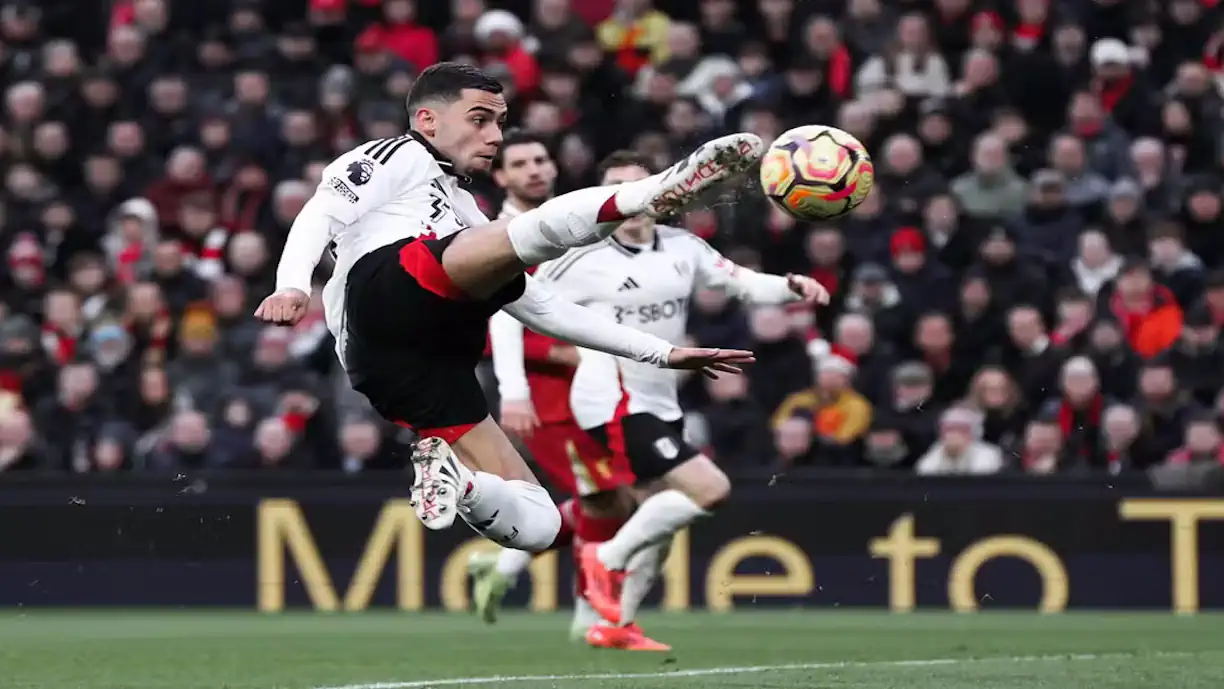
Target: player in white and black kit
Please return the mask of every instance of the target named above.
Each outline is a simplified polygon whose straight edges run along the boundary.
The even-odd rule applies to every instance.
[[[499,543],[531,551],[547,548],[559,532],[560,514],[502,431],[490,418],[474,371],[485,346],[488,318],[502,307],[531,327],[579,345],[661,366],[734,371],[751,353],[678,348],[623,327],[549,293],[524,275],[524,269],[604,238],[622,220],[645,213],[658,215],[690,202],[697,191],[746,168],[762,154],[761,141],[750,135],[734,135],[709,143],[664,174],[641,183],[576,191],[511,220],[489,222],[462,185],[471,173],[487,171],[499,147],[507,108],[499,83],[474,67],[442,62],[422,72],[407,100],[412,131],[402,137],[366,143],[340,156],[325,169],[319,188],[294,221],[277,272],[277,289],[255,312],[265,322],[294,324],[306,313],[313,271],[325,249],[334,244],[336,267],[323,292],[327,323],[337,342],[336,351],[354,386],[385,417],[422,435],[414,456],[410,502],[427,528],[448,528],[458,514],[476,530]]]
[[[640,568],[649,583],[652,568],[662,566],[661,544],[669,543],[672,535],[727,498],[730,482],[714,462],[684,442],[675,373],[584,349],[571,392],[571,404],[576,420],[617,454],[626,455],[639,484],[658,482],[661,490],[645,499],[610,541],[585,546],[581,556],[588,600],[607,621],[627,627],[650,586],[625,587],[627,605],[621,614],[621,572]],[[735,265],[697,236],[684,230],[656,226],[651,218],[641,216],[623,223],[608,240],[573,251],[540,267],[535,277],[558,294],[602,313],[621,324],[679,345],[684,340],[690,294],[699,286],[721,288],[749,303],[772,304],[796,301],[826,303],[829,294],[811,277],[765,275]],[[603,184],[630,183],[650,177],[645,160],[631,153],[620,153],[603,162]],[[617,629],[597,626],[586,637],[594,644],[621,647]],[[506,361],[494,361],[504,369],[497,374],[518,379],[520,372],[505,370]],[[587,494],[583,500],[601,498]]]

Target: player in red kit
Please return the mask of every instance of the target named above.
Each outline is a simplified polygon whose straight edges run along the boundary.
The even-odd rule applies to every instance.
[[[570,387],[579,359],[576,347],[524,328],[501,340],[497,348],[489,347],[485,354],[524,362],[525,378],[499,380],[502,426],[522,440],[535,462],[555,487],[572,496],[600,493],[636,482],[625,458],[618,459],[576,424],[570,408]],[[551,197],[557,171],[543,140],[521,133],[509,133],[494,164],[494,179],[508,194],[499,216],[514,217],[540,205]],[[468,564],[474,580],[473,599],[478,612],[488,622],[496,620],[497,604],[531,557],[529,553],[506,551],[501,554],[477,553]],[[596,521],[584,517],[571,501],[559,506],[569,528],[599,526]]]

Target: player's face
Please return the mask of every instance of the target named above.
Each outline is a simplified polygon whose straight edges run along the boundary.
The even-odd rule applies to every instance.
[[[503,138],[502,129],[507,111],[507,106],[503,96],[475,89],[464,89],[459,100],[438,107],[433,113],[432,122],[423,127],[423,133],[431,136],[434,145],[455,164],[458,169],[466,173],[487,172],[491,167]]]
[[[647,169],[637,165],[626,166],[609,168],[602,179],[601,184],[606,186],[641,180],[651,175]],[[621,224],[617,231],[635,234],[639,232],[652,229],[655,223],[654,219],[644,215],[629,219]]]
[[[503,166],[496,174],[496,182],[512,196],[532,204],[539,204],[551,197],[557,174],[557,168],[548,151],[543,144],[533,142],[514,145],[503,151]]]

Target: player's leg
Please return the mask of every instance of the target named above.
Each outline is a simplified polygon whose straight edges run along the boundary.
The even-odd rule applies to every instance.
[[[462,434],[446,442],[441,432],[423,432],[427,437],[419,443],[413,461],[416,471],[410,501],[425,525],[432,529],[446,528],[460,515],[473,529],[503,546],[534,552],[546,550],[555,542],[561,530],[561,516],[547,491],[541,487],[514,446],[493,419],[486,417],[483,421],[462,430]]]
[[[509,221],[500,221],[466,230],[447,249],[441,260],[451,282],[466,294],[480,299],[489,296],[527,268],[561,256],[569,249],[594,243],[610,235],[620,221],[642,214],[657,216],[667,215],[684,207],[711,186],[751,167],[763,154],[764,148],[760,139],[752,134],[742,133],[721,137],[705,144],[664,172],[635,182],[614,186],[583,189],[559,196]]]
[[[460,516],[480,533],[501,544],[533,552],[547,548],[559,534],[561,518],[548,493],[542,489],[513,445],[489,415],[487,401],[474,372],[487,338],[487,321],[492,312],[514,297],[514,286],[507,286],[496,300],[485,302],[456,297],[448,288],[438,256],[452,238],[437,240],[406,239],[362,256],[349,272],[344,296],[347,316],[343,350],[346,370],[355,389],[365,395],[380,414],[398,424],[413,429],[422,439],[412,457],[413,478],[409,501],[426,528],[446,529]]]
[[[632,485],[635,479],[625,459],[618,460],[611,458],[607,449],[575,424],[569,423],[542,424],[524,443],[544,476],[552,485],[567,493],[583,495],[581,507],[570,500],[560,506],[563,520],[563,533],[568,532],[564,525],[569,524],[576,540],[595,537],[601,542],[611,537],[635,504],[629,495],[628,503],[615,489]],[[507,548],[496,554],[475,554],[468,564],[473,577],[473,601],[478,613],[488,622],[495,621],[498,608],[506,593],[530,564],[533,555]],[[599,530],[606,521],[601,513],[588,514],[592,494],[598,506],[618,514],[614,526],[605,534]],[[615,506],[606,508],[604,499]]]
[[[516,584],[538,553],[503,547],[493,551],[474,552],[469,558],[468,572],[472,579],[472,603],[477,615],[488,624],[495,623],[502,603],[506,595]],[[562,519],[561,533],[549,549],[554,550],[564,549],[571,543],[574,526],[575,501],[571,499],[563,502],[557,506]]]
[[[639,550],[628,562],[620,595],[621,619],[619,625],[602,619],[587,630],[586,639],[588,645],[603,648],[638,651],[669,651],[672,647],[647,636],[644,631],[636,622],[636,614],[641,605],[660,577],[670,550],[672,540],[668,539]]]
[[[621,596],[625,574],[631,558],[647,548],[670,539],[673,534],[705,515],[730,494],[730,483],[724,473],[708,458],[689,447],[676,429],[649,414],[635,414],[620,420],[625,432],[629,455],[635,464],[634,469],[643,480],[663,479],[667,488],[646,498],[613,538],[596,546],[585,546],[580,555],[588,580],[588,595],[593,606],[607,619],[616,623],[622,623]]]

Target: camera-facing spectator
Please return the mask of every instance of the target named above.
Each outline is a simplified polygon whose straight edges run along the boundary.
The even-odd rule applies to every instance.
[[[986,367],[979,370],[971,384],[968,400],[972,406],[983,415],[982,428],[982,439],[1005,450],[1013,450],[1019,445],[1029,413],[1028,407],[1016,382],[1005,369],[997,367]]]
[[[798,414],[810,415],[816,437],[831,462],[852,463],[857,443],[869,429],[872,417],[872,406],[862,395],[853,389],[851,383],[856,370],[853,354],[840,348],[833,348],[830,352],[815,359],[816,384],[809,390],[796,393],[786,398],[774,413],[773,424],[777,427]]]
[[[291,469],[306,466],[302,453],[295,451],[296,440],[295,435],[286,422],[282,418],[274,417],[261,421],[255,428],[254,438],[257,466],[262,469]]]
[[[887,403],[877,406],[875,416],[886,429],[894,429],[900,433],[906,450],[904,465],[911,468],[917,458],[936,441],[938,419],[943,410],[941,405],[932,400],[934,389],[934,376],[930,367],[924,363],[911,361],[899,365],[891,371],[891,389]]]
[[[27,413],[18,409],[10,409],[0,413],[0,473],[12,471],[32,470],[43,467],[44,457],[38,444],[31,418]]]
[[[376,422],[365,418],[354,418],[343,424],[340,430],[339,444],[342,459],[341,468],[347,473],[356,473],[373,470],[396,468],[398,464],[392,448],[388,447],[389,443]],[[761,426],[757,424],[756,429],[760,430]]]
[[[1065,448],[1065,439],[1059,420],[1050,416],[1038,416],[1029,422],[1025,430],[1021,458],[1022,469],[1028,474],[1047,475],[1073,467],[1081,467],[1086,466],[1071,459]]]
[[[103,420],[103,402],[95,395],[98,391],[98,374],[93,365],[86,363],[71,363],[60,369],[56,397],[42,400],[35,412],[38,428],[55,430],[45,435],[48,467],[61,470],[78,470],[89,463],[88,452],[92,437]]]
[[[1195,411],[1188,393],[1180,389],[1178,380],[1168,356],[1160,356],[1144,362],[1139,375],[1138,394],[1136,405],[1144,426],[1150,434],[1153,444],[1153,451],[1159,456],[1166,455],[1180,445],[1185,424]]]
[[[1071,263],[1071,269],[1080,290],[1088,296],[1095,298],[1102,288],[1113,280],[1117,276],[1123,265],[1124,259],[1115,253],[1106,234],[1096,230],[1088,230],[1079,235],[1078,254]]]
[[[178,341],[177,354],[165,367],[174,388],[182,398],[189,400],[192,407],[209,415],[218,413],[222,399],[239,380],[239,367],[219,348],[219,333],[216,318],[207,307],[202,305],[189,308],[179,322],[177,335]]]
[[[196,411],[182,411],[173,415],[163,436],[148,458],[148,465],[154,469],[164,471],[186,471],[221,467],[228,463],[229,458],[224,457],[212,443],[212,434],[208,419],[204,414]]]
[[[768,411],[763,408],[750,396],[748,381],[744,376],[721,376],[714,379],[705,379],[705,387],[709,403],[700,409],[709,427],[708,435],[713,457],[728,465],[753,463],[768,454],[769,438],[765,429],[768,425]]]
[[[1108,471],[1114,474],[1141,469],[1153,464],[1156,458],[1152,456],[1143,433],[1142,422],[1134,407],[1121,404],[1115,404],[1106,409],[1102,423],[1102,438],[1103,460]]]
[[[1076,356],[1067,360],[1061,370],[1059,384],[1059,396],[1046,406],[1046,412],[1058,423],[1063,440],[1062,447],[1066,453],[1069,461],[1075,464],[1088,464],[1100,455],[1100,432],[1103,413],[1110,403],[1101,392],[1099,374],[1091,360],[1083,356]]]
[[[1005,465],[1001,452],[998,447],[980,440],[981,418],[977,412],[966,408],[951,408],[940,417],[938,441],[917,461],[915,469],[919,475],[987,475],[1001,472]]]
[[[819,450],[819,446],[814,431],[812,419],[807,414],[799,413],[779,421],[775,421],[773,432],[774,447],[778,456],[777,465],[781,468],[812,465],[823,460],[824,456]]]
[[[1203,463],[1224,465],[1224,438],[1222,438],[1220,429],[1213,417],[1206,415],[1196,415],[1187,422],[1184,433],[1184,444],[1168,456],[1167,463],[1176,465],[1180,464]]]
[[[1206,408],[1213,404],[1217,391],[1224,387],[1224,350],[1220,346],[1220,328],[1212,320],[1207,307],[1200,305],[1188,310],[1179,340],[1168,352],[1169,361],[1176,377],[1190,393],[1196,405]]]
[[[1149,231],[1149,247],[1154,280],[1171,292],[1176,302],[1185,309],[1196,303],[1201,296],[1204,288],[1205,272],[1202,260],[1186,247],[1183,231],[1178,225],[1170,222],[1156,223]]]

